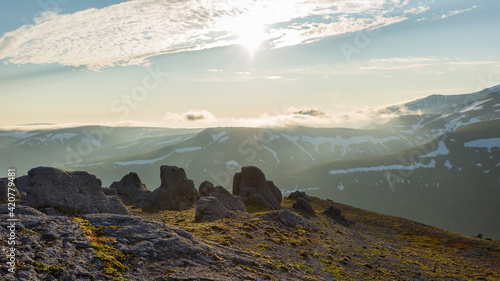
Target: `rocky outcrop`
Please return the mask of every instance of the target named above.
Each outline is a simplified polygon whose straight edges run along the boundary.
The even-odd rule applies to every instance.
[[[307,228],[311,227],[309,223],[299,216],[285,209],[281,209],[283,210],[270,212],[261,216],[262,219],[265,220],[269,221],[273,221],[287,227],[291,227],[300,226]]]
[[[209,196],[216,197],[222,204],[227,210],[236,211],[243,211],[243,212],[247,210],[242,198],[238,196],[232,195],[231,193],[221,186],[214,186],[210,181],[205,181],[199,186],[199,191],[200,197],[205,197]]]
[[[341,213],[341,209],[331,204],[325,209],[323,213],[327,216],[331,218],[336,222],[344,226],[348,226],[354,223],[344,217]]]
[[[104,213],[129,214],[126,207],[117,196],[107,196],[102,192],[101,181],[94,176],[85,172],[66,172],[55,168],[47,167],[39,167],[33,169],[28,172],[28,182],[29,186],[26,196],[22,199],[23,204],[36,208],[41,208],[50,207],[60,212],[77,214],[82,213]]]
[[[307,200],[303,197],[298,197],[296,201],[292,206],[293,210],[294,209],[301,214],[307,217],[315,217],[317,216],[314,210]]]
[[[196,206],[195,217],[195,221],[208,221],[212,222],[213,221],[231,216],[231,212],[227,210],[217,198],[209,196],[210,197],[201,197],[198,201]]]
[[[120,198],[124,204],[128,205],[132,205],[142,207],[151,193],[142,182],[137,174],[133,172],[131,172],[124,176],[121,180],[117,182],[113,182],[110,186],[111,189],[115,189]]]
[[[259,168],[252,166],[242,167],[242,168],[240,173],[236,173],[233,180],[233,194],[241,197],[247,206],[250,204],[256,204],[265,208],[277,210],[282,208],[280,206],[282,199],[281,191],[276,187],[272,181],[266,180],[264,173]]]
[[[307,195],[305,192],[298,191],[294,191],[294,192],[290,194],[287,198],[287,199],[296,200],[299,198],[303,198],[309,201],[311,200]]]
[[[245,280],[255,280],[255,271],[282,280],[302,280],[297,276],[293,276],[288,272],[278,271],[246,252],[212,243],[208,245],[198,239],[192,234],[161,222],[149,220],[134,216],[110,214],[87,214],[77,219],[66,216],[52,216],[44,214],[30,207],[18,205],[16,209],[17,228],[22,229],[24,234],[17,237],[19,245],[14,249],[18,260],[16,273],[8,272],[7,247],[0,247],[0,279],[5,281],[24,280],[126,280],[168,280],[187,280],[215,280],[222,281]],[[7,227],[8,210],[6,205],[0,205],[0,237],[8,237],[10,231]],[[92,245],[87,235],[92,235],[95,243],[105,243],[106,249]],[[112,263],[113,259],[120,261]],[[102,260],[104,256],[108,260]],[[98,231],[87,231],[93,229]]]
[[[21,195],[16,186],[11,184],[11,190],[9,190],[9,185],[8,187],[9,180],[6,178],[0,178],[0,204],[6,203],[9,201],[9,197],[13,198],[15,198],[10,200],[16,200],[21,198]],[[10,192],[11,196],[8,196]]]
[[[196,203],[197,197],[197,191],[192,180],[187,179],[184,169],[173,166],[161,166],[160,170],[161,186],[151,193],[145,201],[143,208],[151,211],[164,210],[182,210],[191,208]]]

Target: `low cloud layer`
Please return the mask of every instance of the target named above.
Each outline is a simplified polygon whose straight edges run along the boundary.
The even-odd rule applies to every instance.
[[[95,70],[110,66],[147,64],[150,57],[162,54],[226,46],[239,43],[236,28],[244,18],[247,23],[265,26],[266,30],[263,36],[269,48],[278,48],[314,42],[326,37],[394,24],[427,10],[431,1],[414,1],[388,0],[366,1],[319,1],[313,2],[302,0],[240,1],[195,1],[132,0],[100,9],[93,8],[70,14],[59,14],[53,11],[45,12],[30,25],[26,25],[4,34],[0,39],[0,59],[6,63],[21,64],[31,63],[38,64],[58,63],[62,65],[77,67],[83,66]]]

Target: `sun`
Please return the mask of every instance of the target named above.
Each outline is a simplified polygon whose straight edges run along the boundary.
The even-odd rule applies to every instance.
[[[264,24],[260,23],[260,19],[256,16],[248,15],[243,15],[236,21],[234,27],[234,31],[238,38],[238,44],[242,46],[246,49],[251,53],[255,53],[262,43],[264,38]]]

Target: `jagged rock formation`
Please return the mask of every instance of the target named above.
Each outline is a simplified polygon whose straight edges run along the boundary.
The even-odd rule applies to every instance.
[[[345,226],[352,224],[352,222],[344,217],[341,213],[341,209],[331,204],[325,209],[323,213],[329,217],[333,219],[338,223]]]
[[[140,207],[146,202],[147,198],[151,193],[142,182],[139,177],[135,172],[131,172],[124,176],[121,180],[117,182],[113,182],[110,186],[111,189],[115,189],[120,198],[124,204],[128,205],[132,205]]]
[[[256,204],[266,208],[276,210],[281,209],[280,204],[282,200],[282,195],[280,190],[276,187],[272,181],[266,180],[264,173],[258,168],[253,166],[241,167],[241,172],[234,175],[233,184],[233,194],[241,197],[244,201],[246,205],[251,204]]]
[[[231,193],[221,186],[214,186],[210,181],[204,181],[199,188],[199,193],[201,197],[213,196],[217,198],[227,210],[236,211],[247,211],[246,207],[241,197],[233,195]]]
[[[298,197],[296,201],[292,206],[293,210],[294,209],[301,214],[308,217],[315,217],[317,216],[313,208],[312,207],[304,197]]]
[[[18,259],[16,273],[12,274],[8,270],[5,247],[0,248],[0,278],[7,281],[22,280],[140,280],[168,280],[191,280],[218,280],[223,281],[246,280],[255,280],[255,272],[272,276],[285,280],[301,280],[285,272],[278,271],[246,252],[222,246],[215,243],[208,245],[202,242],[190,233],[164,223],[133,216],[110,214],[87,214],[79,218],[46,215],[30,207],[18,205],[16,215],[19,220],[17,227],[30,235],[22,235],[18,237],[21,247],[17,247],[15,252]],[[7,205],[0,205],[0,237],[8,237],[7,221],[8,215]],[[95,243],[104,243],[99,247]]]
[[[227,210],[219,200],[215,197],[207,196],[209,197],[201,197],[198,201],[196,206],[195,217],[195,221],[208,221],[212,222],[213,221],[231,216],[231,212]]]
[[[47,167],[40,167],[29,170],[28,174],[28,183],[29,187],[26,195],[22,200],[23,204],[36,208],[40,208],[49,207],[61,212],[68,213],[104,213],[129,214],[128,209],[123,204],[117,196],[107,196],[103,193],[100,180],[86,172],[66,172],[55,168]]]
[[[8,182],[9,182],[7,178],[0,178],[0,204],[7,203],[9,198],[8,195]],[[14,190],[9,193],[11,193],[15,195],[15,199],[20,199],[21,197],[21,195],[15,185],[11,187]]]
[[[161,166],[160,170],[161,184],[159,188],[158,188],[150,194],[143,205],[144,209],[155,211],[156,210],[181,210],[188,209],[194,205],[197,199],[197,191],[192,180],[187,179],[184,169],[173,166]]]

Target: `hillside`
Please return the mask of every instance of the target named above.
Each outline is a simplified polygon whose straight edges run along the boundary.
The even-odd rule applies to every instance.
[[[131,213],[142,217],[107,214],[99,214],[70,217],[52,214],[45,215],[35,210],[18,207],[18,214],[23,226],[22,251],[29,251],[17,265],[16,277],[7,274],[4,261],[0,266],[4,280],[18,280],[22,276],[35,280],[96,280],[196,280],[365,280],[369,279],[384,280],[498,280],[500,276],[498,269],[500,265],[500,242],[459,235],[408,220],[379,214],[317,198],[311,197],[311,204],[318,216],[310,218],[299,215],[291,207],[295,199],[283,199],[282,206],[290,211],[288,216],[280,217],[277,211],[238,212],[234,217],[210,222],[194,222],[194,209],[182,211],[165,211],[150,213],[133,208]],[[342,213],[351,223],[346,226],[321,213],[332,203],[341,209]],[[6,229],[2,226],[1,244],[5,242]],[[1,208],[0,218],[5,222],[6,208]],[[0,259],[5,260],[4,251]]]
[[[482,232],[498,239],[500,238],[500,226],[495,223],[500,212],[500,208],[496,199],[500,197],[500,130],[500,121],[496,120],[468,126],[443,136],[428,144],[383,157],[337,161],[298,170],[291,173],[290,178],[301,187],[307,186],[314,180],[315,186],[320,188],[313,193],[320,197],[333,196],[341,202],[346,202],[367,209],[408,218],[454,231],[471,235]]]
[[[456,234],[401,218],[384,215],[336,203],[341,209],[343,215],[355,224],[344,226],[321,213],[324,209],[330,205],[332,201],[311,197],[311,204],[318,216],[314,218],[302,217],[308,226],[286,226],[279,222],[265,220],[267,212],[263,211],[239,215],[237,219],[226,219],[214,222],[193,223],[194,215],[192,211],[176,212],[167,211],[155,214],[144,213],[135,211],[139,215],[168,223],[193,233],[207,242],[211,241],[253,253],[255,257],[277,271],[285,272],[302,280],[365,280],[370,279],[399,280],[404,279],[417,280],[464,280],[479,279],[494,280],[500,278],[498,271],[500,264],[500,243]],[[285,198],[281,206],[292,209],[294,200]],[[248,268],[255,276],[259,276],[259,271]]]

